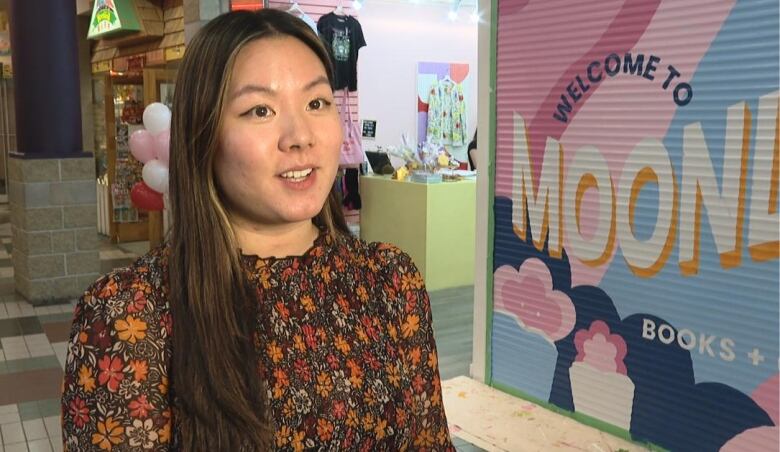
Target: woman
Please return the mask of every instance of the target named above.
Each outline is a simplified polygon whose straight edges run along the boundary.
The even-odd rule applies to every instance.
[[[478,151],[477,150],[477,132],[476,129],[472,140],[469,144],[467,148],[468,157],[469,163],[469,169],[473,171],[477,170],[476,164]]]
[[[325,48],[305,23],[281,11],[231,12],[208,23],[188,46],[176,85],[171,132],[170,188],[173,223],[169,244],[100,279],[84,295],[77,306],[66,365],[63,400],[63,438],[68,450],[184,450],[188,451],[291,450],[453,450],[444,415],[428,297],[419,273],[407,255],[390,245],[365,243],[351,237],[332,191],[343,133],[333,97],[331,67]]]

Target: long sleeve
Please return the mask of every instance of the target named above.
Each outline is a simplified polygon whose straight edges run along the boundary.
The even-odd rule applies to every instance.
[[[440,141],[442,137],[442,104],[437,81],[431,87],[429,91],[428,108],[428,119],[426,137],[426,141],[431,142]]]
[[[462,146],[467,144],[466,132],[467,128],[467,113],[462,84],[459,83],[455,85],[453,92],[453,108],[452,110],[453,120],[452,141],[454,145]]]
[[[409,256],[395,247],[388,247],[385,252],[392,256],[388,259],[390,269],[394,267],[394,273],[391,277],[398,289],[398,297],[400,307],[398,331],[399,343],[398,350],[404,368],[403,372],[408,378],[409,386],[403,390],[404,405],[410,408],[410,424],[412,435],[411,451],[455,451],[451,441],[442,399],[440,377],[438,367],[438,357],[432,327],[432,317],[429,298],[422,276]]]
[[[168,450],[171,437],[171,414],[168,398],[168,373],[167,364],[170,353],[169,337],[171,325],[170,313],[158,306],[159,297],[154,295],[155,287],[143,281],[136,270],[125,269],[110,274],[97,281],[81,298],[76,307],[68,348],[62,398],[63,443],[67,451],[132,450]],[[151,270],[146,266],[147,277]]]

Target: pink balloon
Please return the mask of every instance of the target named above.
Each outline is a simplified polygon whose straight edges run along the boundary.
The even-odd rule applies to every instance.
[[[154,137],[155,149],[156,158],[162,162],[166,165],[170,164],[169,163],[169,153],[170,149],[169,145],[170,141],[170,130],[166,130],[161,132]]]
[[[147,130],[141,129],[143,130],[138,130],[132,133],[129,138],[129,145],[131,153],[134,157],[142,163],[145,163],[155,157],[155,145],[154,138]]]

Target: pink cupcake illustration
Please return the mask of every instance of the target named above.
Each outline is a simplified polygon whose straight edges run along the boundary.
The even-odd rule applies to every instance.
[[[627,346],[625,341],[620,335],[611,333],[608,325],[600,319],[591,323],[590,328],[577,331],[575,335],[576,358],[569,371],[573,399],[575,411],[595,417],[627,430],[630,428],[635,386],[628,376],[624,360],[627,353]]]

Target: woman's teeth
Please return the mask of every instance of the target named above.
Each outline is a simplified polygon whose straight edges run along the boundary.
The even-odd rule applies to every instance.
[[[304,180],[308,175],[312,173],[313,169],[309,168],[304,170],[298,171],[291,171],[281,174],[281,177],[290,180],[294,182],[298,182]]]

